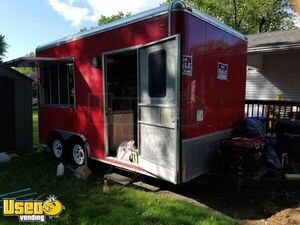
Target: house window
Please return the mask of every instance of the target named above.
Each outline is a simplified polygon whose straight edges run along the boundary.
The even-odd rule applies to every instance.
[[[165,97],[166,95],[166,51],[164,50],[159,50],[161,51],[157,51],[150,54],[148,60],[148,86],[149,96],[152,97]]]
[[[74,105],[74,63],[54,63],[52,64],[40,65],[41,94],[42,104],[51,105]]]

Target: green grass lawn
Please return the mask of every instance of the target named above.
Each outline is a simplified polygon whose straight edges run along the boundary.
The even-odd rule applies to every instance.
[[[33,107],[33,146],[36,147],[40,147],[38,135],[38,112],[37,107]]]
[[[101,174],[91,177],[85,181],[76,179],[68,170],[63,178],[56,178],[56,163],[51,159],[47,153],[35,151],[12,159],[11,162],[0,164],[0,193],[4,193],[28,187],[30,187],[39,194],[46,193],[45,200],[46,196],[55,195],[65,205],[65,209],[58,219],[47,220],[47,224],[94,225],[92,224],[125,225],[145,224],[170,225],[190,225],[194,224],[209,225],[229,225],[238,223],[229,219],[214,211],[189,202],[139,190],[133,188],[116,185],[110,185],[110,193],[103,193],[103,177]],[[18,224],[17,217],[5,217],[0,214],[0,224]],[[35,123],[35,143],[37,143],[37,127]],[[34,112],[34,123],[37,121],[36,110]]]
[[[11,191],[29,187],[40,194],[44,193],[57,196],[65,206],[66,208],[58,219],[52,220],[48,220],[47,224],[69,224],[73,225],[80,224],[84,225],[101,224],[131,225],[136,224],[149,224],[184,225],[201,224],[221,225],[237,224],[237,222],[232,221],[209,209],[181,200],[176,200],[156,194],[117,185],[110,186],[110,193],[103,193],[102,188],[102,176],[94,176],[85,181],[76,179],[73,175],[67,172],[63,178],[56,178],[56,165],[45,152],[35,152],[15,158],[9,163],[0,164],[0,181],[0,193],[5,193]],[[17,224],[17,217],[4,217],[1,215],[0,224]]]

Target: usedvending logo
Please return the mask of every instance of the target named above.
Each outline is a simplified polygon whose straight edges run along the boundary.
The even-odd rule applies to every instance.
[[[59,217],[60,214],[65,207],[63,205],[55,196],[49,196],[46,201],[38,200],[19,200],[8,198],[3,199],[3,216],[17,216],[20,222],[46,222],[46,217],[50,218]]]

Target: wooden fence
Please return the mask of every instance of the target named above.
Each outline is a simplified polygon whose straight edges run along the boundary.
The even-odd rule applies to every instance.
[[[267,132],[271,134],[272,135],[274,135],[274,123],[279,119],[300,119],[300,102],[288,101],[278,101],[258,100],[246,100],[245,111],[245,116],[248,117],[263,117],[267,119]]]

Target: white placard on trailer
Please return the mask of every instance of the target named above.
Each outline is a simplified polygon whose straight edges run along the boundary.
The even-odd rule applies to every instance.
[[[222,80],[228,80],[228,64],[220,63],[219,61],[218,65],[217,78],[217,79]]]
[[[183,55],[182,58],[182,73],[183,75],[192,76],[192,56]]]

